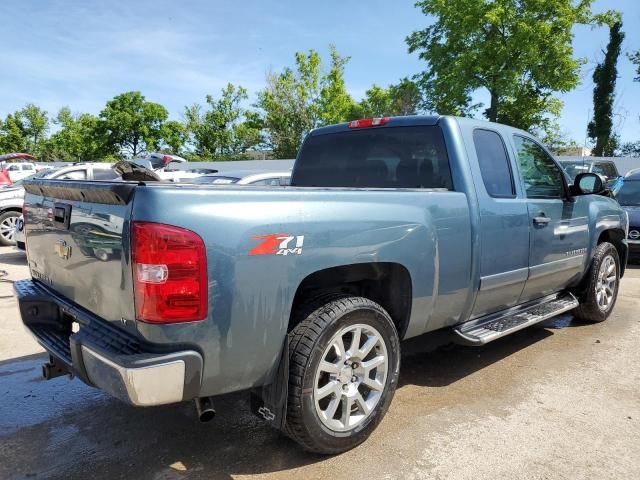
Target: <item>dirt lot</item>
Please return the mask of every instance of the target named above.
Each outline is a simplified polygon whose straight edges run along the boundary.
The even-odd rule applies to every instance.
[[[78,382],[60,378],[47,382],[40,379],[40,366],[45,358],[40,347],[22,330],[10,281],[28,277],[24,255],[0,247],[0,269],[10,273],[0,284],[0,479],[27,478],[156,479],[253,478],[277,478],[536,479],[640,479],[640,269],[629,269],[613,316],[602,325],[576,324],[569,314],[479,349],[459,347],[429,351],[430,342],[422,337],[408,343],[403,360],[400,386],[387,417],[369,440],[351,452],[335,457],[312,456],[250,414],[245,395],[231,395],[217,400],[218,417],[210,424],[198,424],[191,404],[136,410]]]

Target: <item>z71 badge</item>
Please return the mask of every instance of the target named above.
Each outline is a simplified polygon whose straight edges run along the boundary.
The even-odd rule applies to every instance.
[[[264,255],[279,255],[302,254],[304,239],[304,235],[295,236],[288,234],[269,234],[265,235],[256,235],[251,238],[254,240],[258,240],[261,242],[249,252],[249,256]]]

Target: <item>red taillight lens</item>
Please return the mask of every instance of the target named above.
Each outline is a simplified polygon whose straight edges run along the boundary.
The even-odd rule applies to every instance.
[[[373,118],[361,119],[352,121],[348,124],[349,128],[367,128],[376,126],[380,126],[384,125],[390,121],[389,117],[375,117]]]
[[[203,240],[195,233],[186,229],[162,224],[143,222],[134,222],[132,226],[132,253],[136,319],[151,323],[173,323],[203,320],[207,315],[208,301],[206,252]]]

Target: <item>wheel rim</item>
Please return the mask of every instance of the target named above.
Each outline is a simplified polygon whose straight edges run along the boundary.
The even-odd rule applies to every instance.
[[[334,431],[348,431],[356,427],[369,417],[382,397],[388,372],[388,361],[387,348],[381,334],[373,327],[363,324],[358,324],[343,328],[332,338],[322,357],[315,376],[314,387],[314,404],[319,418],[326,427]]]
[[[14,241],[16,223],[19,216],[10,216],[4,219],[0,224],[0,235],[6,240],[10,242]]]
[[[596,284],[596,299],[598,306],[601,311],[607,311],[612,305],[617,284],[617,269],[615,259],[611,256],[606,256],[601,263]]]

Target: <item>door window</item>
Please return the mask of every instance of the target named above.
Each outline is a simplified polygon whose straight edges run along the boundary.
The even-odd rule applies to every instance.
[[[106,169],[94,168],[93,171],[93,179],[103,181],[119,179],[118,173],[114,170],[110,168]]]
[[[543,148],[531,139],[517,135],[515,135],[514,140],[517,152],[517,158],[521,173],[524,180],[527,197],[532,198],[561,198],[563,195],[563,189],[562,172],[550,156]]]
[[[86,170],[73,170],[65,173],[59,176],[53,177],[56,178],[61,179],[82,180],[86,180]]]
[[[511,170],[505,146],[499,134],[493,131],[481,129],[476,129],[473,133],[474,143],[482,176],[484,184],[488,194],[493,197],[515,197],[515,192]]]

